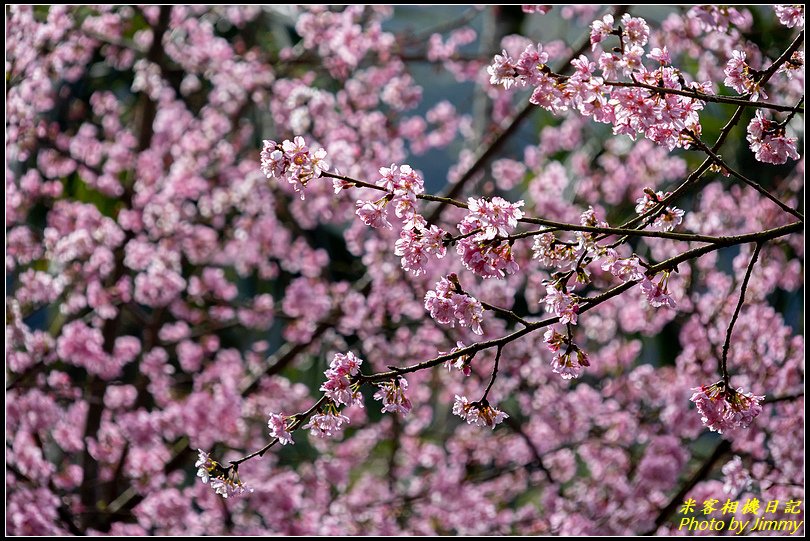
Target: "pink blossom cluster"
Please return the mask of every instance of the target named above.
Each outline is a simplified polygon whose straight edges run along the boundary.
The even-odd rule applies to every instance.
[[[458,416],[465,420],[467,424],[476,425],[482,427],[489,427],[494,430],[495,426],[502,422],[510,416],[502,411],[492,406],[487,401],[477,402],[471,402],[464,396],[456,395],[453,407],[453,414]]]
[[[800,159],[797,150],[797,138],[788,137],[784,126],[766,118],[762,111],[758,110],[748,126],[747,131],[747,138],[751,149],[755,154],[756,159],[764,163],[779,164],[785,163],[790,159]]]
[[[754,71],[746,62],[746,53],[743,51],[732,51],[732,55],[727,64],[725,70],[726,77],[724,84],[742,94],[750,94],[752,100],[763,99],[768,99],[767,95],[761,87],[757,79]]]
[[[484,278],[496,277],[500,278],[518,272],[519,266],[513,256],[511,243],[501,242],[513,231],[524,214],[520,209],[524,204],[523,200],[512,204],[500,197],[494,197],[490,200],[482,198],[468,198],[468,213],[457,226],[463,237],[458,243],[457,251],[467,269]]]
[[[286,139],[280,144],[271,140],[264,140],[261,155],[261,169],[267,178],[285,179],[294,187],[295,191],[300,193],[301,199],[305,198],[304,189],[308,182],[315,178],[319,178],[323,172],[329,170],[329,165],[326,161],[326,152],[322,147],[310,151],[303,137],[297,136],[291,141]]]
[[[312,416],[307,424],[301,427],[306,430],[309,429],[311,434],[319,438],[330,438],[342,431],[344,425],[350,422],[349,418],[336,411],[331,410],[321,413],[317,413]]]
[[[575,295],[571,294],[574,288],[570,286],[559,285],[554,283],[550,283],[546,285],[546,295],[543,301],[547,312],[555,314],[560,319],[560,323],[576,325],[579,311],[579,305]]]
[[[374,399],[381,401],[383,405],[382,412],[397,412],[404,415],[409,413],[412,408],[412,402],[404,395],[408,388],[408,383],[405,378],[400,377],[396,379],[380,385],[379,390],[375,392]]]
[[[653,225],[658,229],[664,231],[671,231],[683,222],[684,211],[676,207],[671,207],[667,206],[660,211],[653,222]],[[636,200],[636,205],[635,210],[638,215],[643,215],[647,213],[658,206],[660,202],[671,195],[669,192],[655,192],[648,188],[644,190],[644,195]]]
[[[429,312],[431,317],[438,323],[454,327],[456,322],[462,327],[469,327],[474,333],[479,335],[484,334],[481,325],[484,310],[482,305],[477,299],[459,291],[457,277],[454,273],[440,279],[436,284],[434,289],[427,292],[425,296],[424,305]]]
[[[704,425],[711,430],[719,433],[736,428],[747,428],[762,411],[761,401],[766,397],[754,395],[750,392],[746,393],[741,387],[736,390],[729,388],[722,381],[711,385],[693,388],[694,393],[690,399],[696,406]]]
[[[804,25],[804,5],[775,5],[774,8],[776,14],[780,22],[789,28],[800,27]]]
[[[283,415],[272,412],[268,414],[268,427],[270,430],[270,438],[276,438],[283,446],[294,442],[292,436],[289,431],[288,418],[284,417]]]
[[[544,341],[548,350],[555,353],[550,363],[553,372],[559,374],[564,380],[576,378],[580,377],[584,368],[590,366],[588,354],[583,351],[567,337],[559,333],[552,327],[547,330],[544,335]]]
[[[450,371],[455,369],[461,372],[466,376],[469,377],[472,372],[470,363],[471,359],[471,355],[460,355],[445,362],[445,367]],[[450,350],[450,353],[454,353],[463,349],[467,346],[461,341],[457,341],[456,346]],[[444,354],[447,352],[440,352],[440,354]]]
[[[639,257],[636,255],[626,258],[621,258],[613,248],[605,250],[604,259],[601,265],[602,270],[608,271],[614,276],[624,282],[633,281],[639,281],[645,279],[645,274]]]
[[[579,257],[580,251],[578,244],[567,242],[560,242],[553,233],[543,233],[535,237],[532,248],[533,258],[538,260],[543,266],[564,269],[573,266]]]
[[[339,353],[335,354],[329,368],[325,372],[327,380],[319,389],[335,404],[343,404],[348,406],[355,405],[363,406],[363,402],[362,396],[357,389],[357,385],[352,379],[360,373],[360,365],[364,362],[355,356],[351,351],[345,354]]]
[[[649,277],[645,274],[641,282],[641,288],[650,306],[655,307],[666,307],[674,310],[676,307],[676,303],[668,289],[669,272],[664,272],[658,282],[654,282],[654,277]]]

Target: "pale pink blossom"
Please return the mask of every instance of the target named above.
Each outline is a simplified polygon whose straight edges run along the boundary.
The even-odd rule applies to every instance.
[[[744,392],[742,388],[735,389],[727,388],[722,381],[711,385],[693,388],[694,393],[690,399],[696,406],[700,414],[703,424],[713,431],[721,433],[725,430],[740,428],[747,428],[762,411],[761,401],[766,397]]]
[[[465,396],[455,395],[455,401],[453,407],[453,414],[458,416],[465,420],[468,424],[472,424],[483,427],[489,427],[493,429],[499,424],[509,417],[506,413],[490,405],[486,402],[469,402]]]
[[[408,382],[402,377],[380,385],[378,390],[374,395],[374,399],[381,401],[383,405],[382,412],[398,412],[403,414],[407,414],[411,411],[412,407],[411,401],[405,396],[408,386]]]
[[[349,418],[337,412],[329,411],[331,412],[313,414],[308,423],[302,426],[303,429],[309,429],[311,434],[317,437],[322,438],[332,437],[341,431],[344,425],[349,423]]]
[[[283,415],[270,412],[268,415],[268,427],[270,430],[270,438],[277,438],[282,445],[286,445],[289,443],[294,443],[291,435],[288,430],[287,419]]]
[[[781,23],[789,28],[800,27],[804,25],[804,5],[775,5],[774,8],[776,14],[780,22]]]

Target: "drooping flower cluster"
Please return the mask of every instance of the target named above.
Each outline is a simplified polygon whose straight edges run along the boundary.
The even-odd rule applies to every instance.
[[[762,162],[774,164],[784,164],[789,159],[798,159],[799,155],[797,151],[797,138],[786,137],[785,126],[776,123],[766,118],[762,110],[758,110],[748,126],[747,131],[747,138],[751,149],[755,154],[756,159]]]
[[[465,293],[459,293],[458,279],[455,274],[451,274],[437,282],[434,290],[429,290],[425,296],[425,307],[436,322],[454,327],[457,321],[461,327],[468,327],[476,334],[484,334],[481,325],[484,310],[482,304],[475,298]]]
[[[744,392],[742,388],[737,389],[727,388],[723,381],[707,386],[702,386],[691,389],[695,392],[689,400],[695,403],[704,425],[712,431],[723,433],[723,431],[738,428],[747,428],[762,411],[761,401],[766,397]]]
[[[210,458],[209,454],[198,448],[198,459],[194,466],[198,468],[197,475],[203,483],[208,484],[216,491],[214,492],[226,499],[231,496],[237,496],[255,491],[240,481],[237,471],[233,468],[224,468],[217,462]]]
[[[352,382],[352,378],[358,374],[363,361],[350,352],[346,354],[336,353],[328,369],[324,372],[328,380],[319,389],[335,404],[343,404],[349,406],[354,405],[363,406],[362,396],[358,389],[360,385],[356,382]]]
[[[547,312],[552,313],[559,317],[562,324],[576,324],[579,310],[579,306],[574,295],[571,294],[573,287],[549,282],[546,286],[546,296],[543,300]]]
[[[453,407],[453,414],[458,416],[465,420],[467,424],[476,425],[482,427],[489,427],[493,429],[499,424],[509,417],[506,413],[490,405],[487,401],[469,402],[465,396],[455,395],[455,401]]]
[[[374,228],[391,228],[392,226],[388,220],[386,207],[390,200],[390,196],[387,195],[375,201],[358,200],[356,203],[357,209],[356,214],[362,220],[364,224]]]
[[[544,341],[547,347],[554,355],[550,364],[554,373],[558,373],[564,380],[577,378],[581,375],[584,368],[590,366],[588,355],[583,351],[568,337],[559,333],[552,327],[547,330],[544,335]]]
[[[345,424],[349,424],[349,418],[337,411],[332,405],[327,407],[327,411],[314,414],[310,419],[308,423],[302,426],[302,429],[309,429],[311,434],[320,438],[328,438],[333,436],[340,432]]]
[[[261,155],[261,169],[267,178],[286,179],[293,187],[295,191],[300,193],[301,199],[304,199],[304,188],[310,180],[320,177],[323,171],[329,171],[329,165],[326,161],[326,152],[322,147],[311,151],[308,147],[303,137],[297,135],[292,141],[286,140],[280,144],[271,140],[264,140]]]
[[[650,306],[655,307],[660,307],[664,306],[671,309],[675,309],[677,305],[674,299],[670,294],[668,288],[668,284],[669,272],[664,272],[661,278],[657,283],[653,281],[654,277],[643,276],[641,284],[641,288]]]
[[[684,211],[676,207],[668,207],[661,210],[651,225],[662,231],[671,231],[683,222]],[[648,188],[644,190],[644,195],[636,200],[636,205],[635,210],[638,215],[643,215],[659,205],[660,202],[671,195],[670,191],[665,193],[660,191],[656,192]]]
[[[382,412],[398,412],[404,414],[408,414],[412,408],[412,403],[405,395],[409,384],[405,378],[399,376],[399,378],[379,385],[379,389],[374,395],[374,399],[381,401],[383,405]]]

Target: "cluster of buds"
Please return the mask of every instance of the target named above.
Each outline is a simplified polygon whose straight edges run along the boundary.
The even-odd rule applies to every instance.
[[[240,481],[236,467],[223,468],[222,465],[210,458],[209,454],[198,448],[198,459],[194,466],[198,468],[197,476],[201,478],[202,482],[211,486],[215,492],[225,498],[253,492],[254,490]]]
[[[715,384],[693,388],[694,393],[690,400],[695,403],[703,423],[712,431],[721,433],[725,430],[737,428],[747,428],[762,411],[761,401],[766,397],[744,392],[742,388],[735,390],[721,380]]]

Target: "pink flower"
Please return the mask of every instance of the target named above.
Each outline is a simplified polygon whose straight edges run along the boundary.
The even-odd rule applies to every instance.
[[[304,187],[311,179],[321,177],[322,173],[330,168],[326,160],[327,153],[322,147],[310,152],[303,137],[297,135],[292,141],[286,140],[279,144],[271,140],[264,140],[261,155],[261,169],[267,178],[285,178],[293,187],[295,191],[300,193],[301,199],[304,199]]]
[[[398,412],[403,414],[407,414],[412,410],[412,405],[409,399],[404,394],[408,387],[408,382],[401,377],[395,380],[380,385],[380,389],[374,394],[374,399],[382,401],[383,407],[381,412]]]
[[[639,46],[643,47],[649,39],[650,29],[648,25],[644,19],[630,16],[629,14],[623,14],[621,21],[623,29],[623,34],[626,39],[625,43],[634,46]]]
[[[459,225],[459,230],[463,233],[477,229],[482,229],[482,232],[471,237],[477,240],[491,240],[497,236],[506,237],[517,226],[518,222],[525,214],[519,209],[525,204],[522,200],[515,203],[510,203],[500,197],[493,197],[492,200],[468,198],[468,214]]]
[[[521,6],[523,13],[534,13],[547,14],[553,7],[553,5],[523,5]]]
[[[343,425],[349,424],[349,418],[337,412],[331,411],[325,413],[319,413],[312,416],[309,422],[302,427],[304,429],[309,429],[314,436],[321,438],[325,438],[333,436],[342,430]]]
[[[425,272],[431,254],[440,259],[446,255],[446,248],[444,242],[446,232],[434,225],[426,229],[403,229],[400,233],[400,237],[395,244],[395,255],[401,256],[401,262],[402,268],[409,271],[418,276]]]
[[[360,200],[356,202],[357,209],[356,213],[365,224],[374,228],[390,228],[392,227],[387,218],[387,212],[386,205],[388,200],[384,197],[379,200],[373,202]]]
[[[672,61],[670,53],[665,45],[663,48],[653,48],[647,56],[649,58],[658,62],[663,65],[671,64]]]
[[[480,324],[483,318],[483,307],[477,299],[466,294],[458,293],[454,281],[458,279],[452,274],[437,282],[435,289],[427,292],[425,298],[425,307],[436,322],[454,326],[457,319],[461,327],[470,327],[474,333],[481,335],[483,332]]]
[[[656,218],[652,225],[658,229],[664,231],[671,231],[681,223],[685,212],[675,207],[665,207]],[[636,200],[637,204],[635,210],[638,215],[644,215],[658,205],[663,200],[672,194],[669,192],[653,192],[650,188],[645,188],[644,195]]]
[[[254,492],[254,489],[246,485],[237,479],[219,477],[211,480],[210,485],[215,491],[215,493],[220,495],[226,499],[231,496],[237,496]]]
[[[546,287],[547,296],[542,300],[546,305],[546,309],[549,313],[553,313],[560,318],[560,323],[565,324],[571,323],[575,325],[577,322],[577,315],[579,310],[579,306],[570,293],[573,289],[570,285],[563,290],[559,289],[557,285],[549,283]]]
[[[553,328],[548,328],[544,334],[544,341],[547,347],[550,351],[555,352],[559,351],[562,346],[567,342],[565,336],[559,333]]]
[[[655,283],[645,275],[641,283],[641,288],[646,297],[649,304],[653,307],[658,307],[665,306],[671,309],[676,309],[676,303],[670,294],[667,288],[667,282],[669,273],[664,273],[660,281]]]
[[[195,463],[195,465],[198,469],[197,476],[201,478],[202,482],[208,484],[211,472],[215,470],[218,465],[217,462],[213,461],[208,453],[198,448],[198,459]]]
[[[350,378],[358,374],[363,361],[355,356],[351,351],[346,354],[337,353],[330,364],[330,368],[324,372],[328,380],[319,388],[336,404],[355,405],[362,407],[362,396],[358,390],[359,385],[352,382]]]
[[[590,40],[593,50],[597,49],[597,44],[603,40],[613,32],[614,17],[610,14],[606,14],[601,20],[594,21],[591,25]]]
[[[765,163],[779,164],[786,163],[788,158],[795,159],[800,158],[797,149],[797,139],[785,136],[785,127],[765,118],[763,111],[759,109],[747,127],[747,140],[749,141],[751,150],[755,152],[756,159]]]
[[[453,408],[453,414],[458,416],[465,420],[468,424],[473,424],[483,427],[489,427],[493,429],[499,424],[509,417],[506,413],[491,406],[486,402],[469,402],[467,398],[463,396],[455,395],[455,400]]]
[[[493,63],[487,67],[487,72],[490,76],[490,84],[495,85],[502,84],[506,90],[518,81],[516,78],[516,67],[513,60],[504,49],[501,55],[495,55]]]
[[[800,27],[804,25],[804,5],[777,5],[773,7],[780,22],[787,27],[791,28],[799,26]]]
[[[742,94],[746,94],[750,93],[752,101],[756,101],[760,98],[765,99],[768,97],[755,80],[750,67],[746,62],[746,52],[734,50],[724,70],[725,76],[724,84]]]
[[[462,257],[462,262],[467,269],[484,278],[502,278],[519,270],[519,265],[515,262],[510,244],[497,242],[476,240],[476,236],[463,238],[457,245],[457,253]]]
[[[483,308],[481,304],[477,299],[465,294],[452,294],[451,301],[455,307],[454,315],[458,320],[461,327],[469,327],[475,334],[482,335],[483,333],[480,322],[483,320]]]
[[[766,397],[744,392],[742,388],[737,389],[727,388],[723,381],[710,385],[693,388],[694,393],[690,400],[695,403],[702,421],[710,430],[721,433],[725,430],[737,428],[747,428],[762,411],[761,402]]]
[[[737,494],[751,487],[752,481],[750,474],[744,466],[740,456],[734,456],[731,461],[725,464],[721,469],[724,479],[723,492],[730,494]]]
[[[529,44],[521,54],[519,58],[515,69],[518,74],[521,85],[530,84],[534,84],[538,79],[542,70],[549,59],[548,53],[543,50],[542,44]]]
[[[558,373],[564,380],[578,378],[581,374],[584,367],[590,366],[589,360],[587,354],[574,345],[569,345],[567,349],[563,352],[558,351],[554,356],[550,364],[554,373]]]
[[[471,376],[471,367],[470,365],[471,355],[460,355],[457,357],[449,360],[445,362],[445,366],[448,370],[452,371],[454,368],[460,371],[466,376]],[[457,346],[451,349],[450,353],[453,353],[463,349],[467,346],[461,341],[457,341]],[[441,356],[447,353],[445,352],[440,352]]]
[[[566,242],[560,242],[553,233],[543,233],[535,238],[532,248],[533,254],[533,259],[538,259],[541,264],[547,267],[553,267],[563,269],[572,266],[576,261],[579,255],[579,251],[578,247]]]
[[[294,442],[291,435],[288,430],[286,418],[280,414],[273,413],[269,413],[268,426],[270,429],[270,436],[273,438],[277,438],[279,442],[283,445]]]

